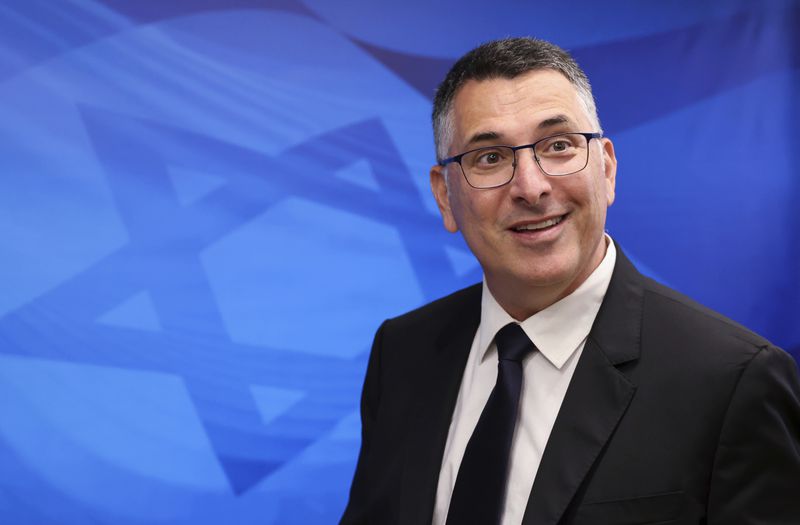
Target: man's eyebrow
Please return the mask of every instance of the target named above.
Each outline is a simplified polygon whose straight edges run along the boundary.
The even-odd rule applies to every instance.
[[[502,135],[496,132],[492,131],[487,131],[483,132],[478,132],[473,135],[466,143],[464,147],[467,148],[472,145],[479,142],[490,141],[496,141],[502,138]]]
[[[563,124],[570,123],[570,119],[564,115],[557,115],[544,120],[536,127],[541,130],[549,128]]]

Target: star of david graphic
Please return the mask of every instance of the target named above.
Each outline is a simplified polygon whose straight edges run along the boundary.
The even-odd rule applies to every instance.
[[[208,438],[235,494],[243,493],[297,455],[353,410],[352,399],[341,395],[344,385],[359,385],[363,376],[363,355],[356,359],[324,357],[289,350],[236,343],[230,338],[199,256],[199,252],[287,197],[296,196],[339,207],[397,228],[425,297],[434,298],[453,285],[453,278],[443,283],[426,267],[450,268],[446,250],[460,247],[458,239],[443,233],[421,239],[414,231],[444,232],[435,216],[422,212],[423,204],[388,134],[379,120],[362,121],[312,138],[272,157],[203,135],[82,106],[83,119],[129,236],[129,242],[71,279],[1,320],[0,335],[3,353],[174,374],[182,378]],[[143,291],[151,298],[160,330],[156,332],[127,329],[96,322],[105,312]],[[170,165],[225,173],[226,182],[187,206],[181,204],[167,173]],[[265,425],[254,402],[251,384],[305,392],[301,400]],[[335,171],[356,161],[366,161],[372,169],[379,192],[331,176]],[[237,213],[211,213],[226,208]]]

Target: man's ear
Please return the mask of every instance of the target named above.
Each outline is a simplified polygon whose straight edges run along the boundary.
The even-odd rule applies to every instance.
[[[446,178],[445,167],[438,165],[434,165],[430,171],[430,182],[432,191],[442,217],[444,226],[449,232],[454,233],[458,231],[458,227],[455,220],[451,207],[449,189]]]
[[[607,194],[607,205],[611,206],[615,199],[616,176],[617,168],[617,162],[613,144],[611,140],[607,138],[602,139],[602,150],[604,162],[603,163]]]

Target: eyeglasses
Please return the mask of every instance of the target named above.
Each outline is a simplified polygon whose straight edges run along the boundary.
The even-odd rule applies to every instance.
[[[583,170],[588,164],[589,151],[588,144],[592,138],[602,138],[602,133],[561,133],[543,138],[533,143],[519,146],[491,146],[474,149],[437,162],[441,167],[456,161],[460,166],[463,174],[469,185],[480,190],[499,187],[509,183],[513,179],[517,164],[516,151],[529,148],[533,150],[535,160],[544,174],[551,176],[560,176],[569,175]]]

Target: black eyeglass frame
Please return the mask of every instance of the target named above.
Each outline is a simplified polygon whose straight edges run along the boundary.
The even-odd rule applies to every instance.
[[[534,158],[541,171],[550,177],[558,177],[570,175],[582,171],[588,164],[589,154],[587,149],[586,163],[580,169],[566,174],[552,175],[546,172],[542,167],[539,159],[535,152],[535,146],[544,141],[565,135],[581,135],[585,137],[587,141],[587,148],[592,138],[598,139],[603,137],[603,134],[599,132],[563,132],[542,138],[533,143],[517,146],[500,145],[488,146],[484,146],[463,152],[455,156],[437,161],[438,165],[444,167],[450,163],[457,162],[465,179],[470,186],[476,189],[492,189],[504,186],[512,181],[515,175],[517,162],[515,153],[519,150],[531,148],[534,152]],[[513,171],[511,176],[507,182],[493,186],[480,187],[472,185],[464,170],[461,161],[464,156],[479,150],[495,148],[496,147],[502,147],[511,149],[514,155]]]

